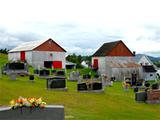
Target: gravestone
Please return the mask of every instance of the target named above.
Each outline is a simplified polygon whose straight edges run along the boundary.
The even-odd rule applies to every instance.
[[[56,72],[56,76],[65,76],[65,71],[61,70],[59,70]]]
[[[71,72],[69,76],[69,80],[72,81],[78,81],[80,78],[80,73],[78,72]]]
[[[32,82],[34,82],[34,75],[29,75],[29,80]]]
[[[147,99],[147,93],[145,92],[136,92],[135,95],[135,100],[138,102],[145,102]]]
[[[102,75],[101,77],[102,81],[102,85],[105,86],[113,86],[113,81],[112,81],[109,79],[108,78],[106,75]]]
[[[17,75],[14,73],[10,73],[9,76],[11,80],[16,80]]]
[[[34,69],[34,74],[38,74],[37,75],[40,73],[38,69]]]
[[[66,81],[65,77],[55,76],[57,77],[47,78],[47,84],[46,82],[47,86],[47,89],[53,89],[62,90],[66,90],[67,89],[66,86]]]
[[[11,109],[11,107],[0,107],[0,120],[64,120],[64,106],[61,106],[49,105],[44,108],[36,108],[30,109],[32,108],[23,107],[22,109],[20,108],[15,109]]]

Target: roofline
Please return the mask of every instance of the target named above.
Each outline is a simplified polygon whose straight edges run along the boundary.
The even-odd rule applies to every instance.
[[[50,37],[49,39],[45,41],[41,44],[33,49],[31,50],[34,50],[46,42],[50,40],[60,47],[65,53],[67,51],[63,48],[57,43],[52,39]]]
[[[116,40],[118,41],[107,42],[108,45],[110,43],[117,42],[116,45],[109,51],[108,52],[106,55],[94,55],[104,44],[106,44],[106,43],[103,44],[101,46],[92,56],[93,57],[103,57],[107,56],[107,54],[113,50],[113,48],[114,48],[121,42],[128,50],[132,55],[133,56],[135,56],[131,51],[124,43],[122,40]]]
[[[132,55],[133,56],[135,56],[131,51],[124,43],[122,40],[118,40],[120,41],[117,41],[117,44],[113,47],[115,47],[121,42],[128,50]],[[115,42],[116,42],[116,41],[115,40]]]

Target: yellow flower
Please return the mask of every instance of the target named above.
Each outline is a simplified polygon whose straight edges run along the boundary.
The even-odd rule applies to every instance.
[[[35,102],[35,98],[30,98],[32,99],[29,99],[30,104],[31,103]]]
[[[38,98],[36,101],[37,104],[41,104],[42,102],[42,98]]]
[[[16,103],[15,100],[11,100],[10,102],[10,106],[15,106]]]

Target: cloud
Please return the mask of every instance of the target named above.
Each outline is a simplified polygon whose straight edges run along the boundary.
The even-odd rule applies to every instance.
[[[0,48],[6,48],[11,49],[16,46],[24,42],[36,40],[40,40],[41,36],[41,35],[31,32],[23,31],[19,32],[21,31],[17,32],[9,32],[6,28],[0,27]]]

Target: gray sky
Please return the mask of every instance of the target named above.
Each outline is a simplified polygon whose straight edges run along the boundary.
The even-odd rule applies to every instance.
[[[54,39],[58,43],[67,50],[68,53],[75,53],[85,55],[90,55],[94,53],[103,43],[113,41],[119,40],[123,40],[128,47],[132,51],[136,51],[136,53],[144,53],[155,56],[160,56],[160,17],[159,13],[160,9],[159,5],[160,1],[158,0],[0,0],[0,48],[12,48],[26,41],[38,40],[42,40],[50,38]]]

